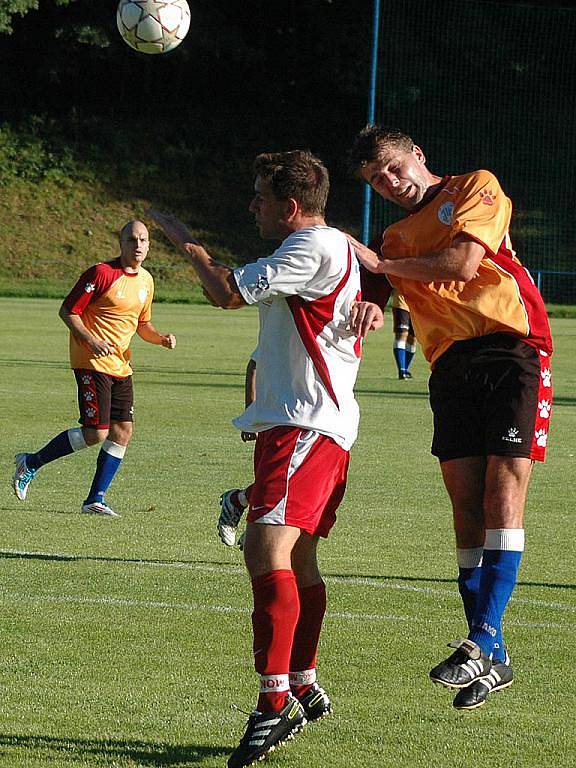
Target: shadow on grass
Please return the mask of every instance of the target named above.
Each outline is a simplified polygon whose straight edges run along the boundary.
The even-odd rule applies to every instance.
[[[128,558],[110,556],[80,555],[60,553],[27,552],[21,551],[0,549],[0,559],[25,559],[64,562],[103,562],[148,565],[162,565],[186,567],[203,566],[219,567],[237,569],[240,564],[222,561],[194,560],[187,561],[177,560]],[[418,576],[396,575],[342,573],[323,572],[324,577],[342,581],[353,580],[379,581],[383,583],[390,582],[398,582],[444,584],[456,584],[456,578],[427,577]],[[518,581],[516,586],[537,587],[572,590],[576,588],[576,584],[527,581]]]
[[[20,749],[54,753],[51,758],[57,763],[59,756],[80,757],[85,760],[92,754],[96,759],[95,764],[101,764],[101,759],[111,760],[124,759],[137,762],[138,765],[155,766],[179,766],[189,764],[200,764],[207,758],[224,756],[230,754],[230,748],[195,745],[175,745],[135,741],[84,739],[31,735],[0,734],[0,745],[5,749],[9,747]]]

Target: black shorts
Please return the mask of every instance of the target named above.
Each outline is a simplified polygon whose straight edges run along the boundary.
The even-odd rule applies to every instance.
[[[80,414],[79,422],[82,426],[100,429],[108,428],[111,421],[133,422],[133,392],[132,377],[120,378],[103,373],[87,369],[74,369],[78,392],[78,402]]]
[[[442,461],[458,458],[493,455],[530,458],[534,460],[544,461],[547,444],[552,395],[550,359],[548,355],[511,334],[499,333],[455,343],[437,360],[429,381],[430,402],[434,416],[434,434],[431,452]]]
[[[393,325],[393,332],[397,335],[407,331],[410,336],[414,336],[414,331],[411,320],[410,312],[402,308],[392,307]]]

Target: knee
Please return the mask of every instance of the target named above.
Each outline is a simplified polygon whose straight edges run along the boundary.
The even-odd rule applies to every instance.
[[[109,433],[109,429],[99,429],[83,427],[82,430],[83,436],[87,446],[92,446],[100,444],[106,439]]]
[[[114,442],[126,446],[131,440],[133,433],[133,422],[114,422],[111,426],[108,437]]]

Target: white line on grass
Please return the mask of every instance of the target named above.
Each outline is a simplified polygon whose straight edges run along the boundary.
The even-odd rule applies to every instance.
[[[245,574],[245,569],[241,566],[232,565],[228,566],[212,565],[205,563],[199,563],[176,561],[128,560],[85,555],[61,553],[53,553],[38,551],[26,551],[6,549],[0,549],[0,555],[4,554],[16,557],[31,558],[35,557],[65,561],[74,561],[91,560],[96,563],[100,562],[108,564],[113,563],[150,567],[187,569],[220,574]],[[328,583],[339,583],[351,586],[364,586],[373,588],[405,591],[459,599],[455,581],[453,588],[441,588],[411,584],[391,582],[387,580],[378,580],[367,577],[344,576],[325,576],[324,580]],[[516,604],[534,606],[554,610],[576,613],[576,606],[569,604],[513,596],[510,601]]]
[[[142,609],[176,610],[191,613],[249,614],[251,609],[244,607],[236,607],[228,605],[140,600],[102,596],[98,597],[90,597],[71,595],[64,595],[30,594],[14,592],[0,593],[0,598],[6,602],[25,604],[29,602],[69,604],[76,605],[95,605]],[[427,624],[452,623],[453,619],[448,617],[428,619],[418,615],[393,615],[373,614],[343,611],[327,611],[327,617],[331,619],[343,619],[355,621],[388,622],[402,622]],[[509,621],[507,625],[532,629],[564,629],[570,631],[574,631],[574,625],[544,622]]]

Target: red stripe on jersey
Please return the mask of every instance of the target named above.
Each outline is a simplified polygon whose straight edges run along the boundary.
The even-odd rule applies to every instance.
[[[64,301],[64,305],[71,314],[82,315],[89,303],[105,293],[111,286],[118,279],[124,274],[131,276],[123,271],[119,258],[111,261],[97,264],[91,267],[82,274]]]
[[[528,324],[528,332],[525,341],[538,349],[542,349],[550,355],[553,350],[549,322],[543,299],[527,269],[513,259],[511,253],[506,247],[503,240],[498,251],[492,259],[495,265],[509,274],[514,280],[517,286],[519,298],[526,312]]]
[[[323,297],[312,301],[306,301],[299,296],[291,296],[286,299],[292,313],[297,330],[321,380],[335,404],[339,409],[339,404],[332,384],[328,367],[317,342],[317,337],[323,329],[333,318],[336,299],[348,280],[351,272],[352,258],[351,248],[349,244],[348,249],[348,264],[346,273],[333,292]]]
[[[540,363],[540,382],[538,392],[538,399],[537,410],[534,427],[534,433],[531,447],[530,458],[537,461],[544,462],[548,437],[553,395],[551,366],[549,355],[539,353]]]

